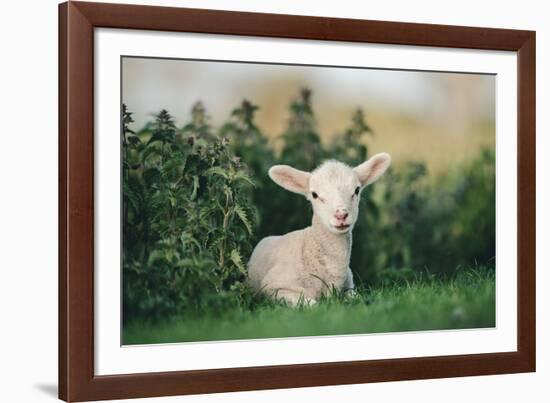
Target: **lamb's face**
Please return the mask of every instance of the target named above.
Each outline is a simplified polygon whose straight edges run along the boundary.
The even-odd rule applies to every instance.
[[[289,166],[279,165],[272,167],[269,171],[270,177],[278,184],[284,188],[293,192],[305,195],[312,204],[314,213],[331,233],[342,234],[346,233],[352,229],[357,219],[360,194],[362,189],[379,178],[390,165],[391,159],[387,153],[380,153],[354,168],[350,167],[343,163],[336,161],[327,161],[311,173],[298,170]]]
[[[309,182],[309,191],[307,195],[308,200],[312,203],[314,213],[328,230],[333,233],[342,234],[352,230],[358,215],[360,194],[362,187],[358,176],[351,167],[339,162],[333,161],[329,161],[322,165],[312,173]]]

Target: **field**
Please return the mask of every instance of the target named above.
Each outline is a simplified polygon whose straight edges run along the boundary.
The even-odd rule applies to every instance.
[[[359,289],[354,297],[335,294],[325,298],[312,306],[287,307],[283,304],[258,298],[250,304],[233,306],[224,311],[204,312],[199,315],[177,316],[170,320],[152,322],[141,319],[132,321],[125,326],[123,345],[138,344],[269,338],[409,331],[479,328],[495,327],[495,277],[493,268],[478,267],[458,270],[456,275],[446,280],[420,278],[400,284],[395,283],[371,289]]]

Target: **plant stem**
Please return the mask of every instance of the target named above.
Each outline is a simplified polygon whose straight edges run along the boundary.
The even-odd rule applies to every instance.
[[[224,216],[222,228],[223,228],[223,239],[221,243],[220,250],[219,265],[220,269],[223,269],[225,258],[226,234],[228,226],[229,220],[229,196],[227,192],[226,194],[225,204],[224,211]]]

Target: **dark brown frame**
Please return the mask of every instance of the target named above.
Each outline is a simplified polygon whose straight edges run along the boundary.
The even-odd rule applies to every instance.
[[[236,391],[450,377],[527,372],[535,371],[535,51],[535,32],[527,31],[374,21],[176,8],[73,2],[59,5],[59,398],[68,401],[77,401]],[[516,51],[518,56],[518,194],[518,312],[518,352],[291,365],[103,376],[94,376],[93,294],[94,208],[93,87],[94,44],[93,33],[95,27],[119,28],[343,41]]]

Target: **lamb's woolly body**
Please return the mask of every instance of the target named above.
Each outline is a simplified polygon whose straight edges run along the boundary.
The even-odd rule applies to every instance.
[[[352,273],[349,267],[352,241],[351,231],[357,218],[359,199],[359,189],[376,180],[388,167],[390,159],[388,154],[379,154],[354,169],[338,161],[327,161],[310,174],[287,166],[274,166],[269,173],[272,179],[280,185],[288,190],[305,195],[313,204],[313,212],[312,226],[280,236],[272,236],[262,239],[255,248],[248,264],[250,285],[255,289],[295,304],[302,298],[312,303],[323,294],[331,291],[333,287],[339,290],[351,290],[354,286]],[[341,217],[335,224],[336,211],[347,213],[343,219],[348,228],[343,230],[336,226],[343,222]]]
[[[295,304],[302,296],[312,302],[333,286],[339,289],[353,289],[353,278],[349,265],[352,241],[351,233],[341,235],[331,234],[314,215],[312,226],[301,230],[294,231],[282,236],[272,236],[264,238],[256,247],[249,262],[249,280],[252,287],[269,295],[275,295]]]

